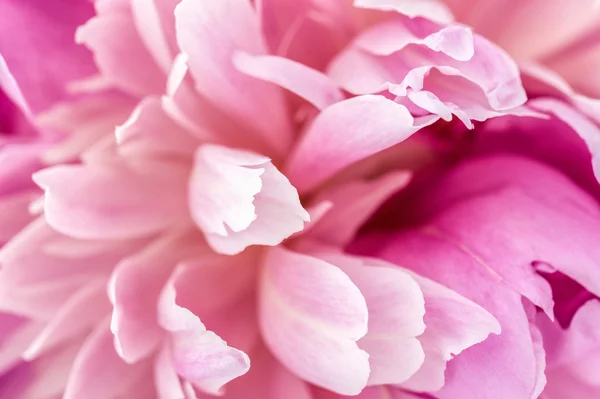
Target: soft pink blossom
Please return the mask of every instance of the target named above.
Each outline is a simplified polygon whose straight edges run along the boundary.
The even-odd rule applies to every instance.
[[[36,182],[44,198],[22,203],[38,216],[24,228],[12,228],[0,253],[0,397],[29,399],[206,398],[324,399],[497,398],[596,398],[600,385],[595,372],[599,336],[600,253],[594,239],[600,234],[599,186],[600,102],[577,93],[580,82],[533,51],[526,53],[474,21],[456,1],[413,0],[95,0],[95,15],[73,32],[92,11],[83,0],[67,10],[53,1],[46,7],[9,1],[5,7],[19,28],[36,27],[18,42],[1,45],[0,83],[24,121],[48,134],[46,147],[35,152],[35,168],[16,167],[8,182]],[[555,6],[545,7],[535,28],[543,31],[557,14]],[[527,15],[537,8],[512,5],[516,32],[521,10]],[[18,58],[29,53],[57,61],[45,70],[40,60]],[[577,9],[582,30],[593,9],[563,6]],[[49,40],[56,53],[27,49]],[[27,151],[18,149],[15,160],[26,159]]]

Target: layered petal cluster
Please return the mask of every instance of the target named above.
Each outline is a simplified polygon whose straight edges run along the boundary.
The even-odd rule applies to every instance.
[[[198,399],[220,396],[230,399],[467,398],[563,399],[570,391],[592,399],[600,385],[587,365],[593,364],[599,327],[593,319],[600,292],[600,255],[594,241],[600,227],[598,172],[599,102],[577,93],[561,78],[535,64],[519,67],[508,52],[452,16],[453,2],[400,0],[95,0],[93,16],[66,39],[91,5],[79,4],[67,13],[30,5],[6,7],[40,25],[31,42],[69,43],[60,49],[78,68],[56,70],[42,115],[15,82],[29,81],[28,62],[13,61],[15,73],[1,75],[2,88],[30,125],[55,133],[35,156],[36,166],[11,169],[42,199],[23,199],[23,208],[38,212],[7,232],[0,260],[0,398],[47,399],[115,399],[119,398]],[[0,52],[8,61],[19,53],[10,46]],[[44,31],[53,21],[61,25],[46,36]],[[0,212],[2,227],[12,214]],[[18,149],[18,161],[28,153]]]

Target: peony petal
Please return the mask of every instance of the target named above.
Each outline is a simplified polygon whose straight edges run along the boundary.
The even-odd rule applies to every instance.
[[[222,392],[222,387],[228,382],[246,373],[250,366],[250,360],[244,352],[231,347],[213,332],[208,330],[195,314],[177,303],[177,287],[178,281],[186,277],[186,267],[184,266],[176,269],[162,291],[159,301],[159,323],[171,335],[168,341],[172,349],[172,359],[178,374],[190,382],[195,388],[213,395]]]
[[[226,254],[237,254],[250,245],[277,245],[284,239],[301,230],[308,219],[308,214],[300,204],[297,191],[266,157],[250,152],[213,145],[203,145],[197,150],[194,168],[190,181],[189,203],[192,216],[197,225],[203,230],[210,245],[218,252]]]
[[[115,130],[116,139],[119,145],[118,152],[126,157],[137,155],[141,153],[148,154],[162,153],[191,156],[200,142],[186,130],[179,125],[166,113],[161,99],[154,97],[145,97],[133,111],[127,121]]]
[[[254,55],[266,53],[266,46],[261,36],[257,17],[251,3],[245,0],[225,0],[216,2],[209,0],[183,0],[175,9],[178,42],[182,51],[188,54],[190,70],[196,82],[196,90],[219,108],[229,113],[260,136],[254,139],[262,140],[275,153],[280,154],[290,147],[291,141],[291,133],[282,94],[277,88],[248,76],[236,70],[232,58],[235,51],[244,51]]]
[[[108,293],[113,306],[111,329],[115,337],[115,348],[120,357],[127,363],[134,363],[151,354],[158,345],[164,334],[158,323],[156,311],[160,292],[177,263],[183,258],[192,256],[198,246],[197,236],[193,235],[184,236],[180,231],[158,238],[142,251],[121,261],[114,270],[108,285]]]
[[[144,45],[135,26],[134,17],[129,6],[98,8],[98,15],[91,19],[77,30],[76,41],[87,46],[94,54],[94,58],[103,78],[107,80],[113,85],[137,97],[152,94],[160,94],[164,89],[166,75],[158,66]]]
[[[552,323],[548,320],[538,316],[538,323],[543,334],[547,360],[547,366],[546,373],[548,381],[544,392],[549,399],[561,399],[570,397],[575,394],[577,398],[588,399],[595,398],[600,392],[596,370],[598,366],[598,358],[600,347],[600,337],[597,326],[598,315],[600,314],[600,301],[592,300],[581,306],[575,315],[569,329],[563,330],[556,322]]]
[[[148,373],[148,365],[142,362],[135,365],[128,365],[122,361],[114,350],[113,343],[113,337],[108,328],[108,320],[98,325],[94,332],[88,337],[73,363],[73,371],[70,376],[64,394],[63,399],[78,399],[83,397],[91,399],[104,399],[112,397],[118,397],[132,385],[144,374]]]
[[[69,298],[64,303],[58,311],[40,333],[34,339],[23,353],[23,358],[27,360],[32,360],[51,349],[71,340],[89,331],[108,313],[110,308],[105,296],[105,283],[104,279],[98,279],[84,285],[79,289]]]
[[[422,205],[430,199],[437,204],[428,208],[437,210],[442,203],[447,210],[434,220],[431,226],[442,236],[450,236],[480,259],[482,263],[532,302],[552,315],[552,306],[549,285],[531,266],[536,262],[545,263],[575,280],[594,293],[600,293],[600,276],[595,272],[599,253],[593,239],[600,230],[600,225],[597,221],[600,210],[595,199],[559,172],[542,164],[519,157],[497,156],[468,161],[451,173],[444,182],[436,185],[435,190]],[[514,204],[507,208],[506,203]]]
[[[413,118],[405,107],[378,95],[365,95],[342,101],[324,110],[315,120],[312,125],[302,138],[288,162],[286,172],[294,186],[301,192],[309,191],[339,171],[355,162],[377,153],[404,140],[425,125],[433,123],[436,119],[428,119],[423,125],[415,124]]]
[[[185,387],[186,383],[181,381],[174,367],[172,360],[172,354],[169,346],[164,344],[159,353],[155,358],[154,363],[154,379],[158,396],[158,399],[169,399],[173,398],[182,399],[196,399],[196,395],[192,392],[189,392],[189,386]]]
[[[573,107],[559,101],[547,98],[540,98],[531,101],[531,106],[535,109],[552,114],[565,123],[584,141],[590,153],[592,165],[596,178],[600,183],[600,127],[588,119],[580,112]]]
[[[452,13],[443,2],[436,0],[354,0],[354,6],[356,7],[379,10],[386,11],[394,11],[406,15],[411,18],[422,17],[430,19],[437,22],[444,23],[451,22],[453,18]]]
[[[50,0],[39,3],[12,1],[5,1],[0,4],[0,55],[0,85],[22,110],[30,109],[35,113],[45,110],[55,103],[70,98],[66,88],[67,82],[93,74],[95,70],[92,58],[87,50],[75,44],[73,38],[76,27],[92,16],[93,8],[89,2],[81,1],[74,2],[65,8],[63,0]],[[3,65],[8,67],[14,76],[22,96],[15,92],[15,86],[7,90]]]
[[[368,354],[360,349],[355,342],[366,334],[368,312],[364,297],[345,273],[335,266],[319,259],[280,248],[271,248],[265,261],[260,290],[260,318],[263,338],[278,360],[299,377],[314,384],[342,394],[356,395],[365,387],[369,374]]]
[[[529,398],[537,383],[539,370],[536,349],[531,336],[528,317],[523,307],[521,295],[500,280],[497,275],[463,244],[449,236],[441,236],[425,229],[407,231],[382,242],[382,236],[372,238],[382,249],[377,253],[381,258],[398,264],[446,286],[486,309],[498,320],[502,329],[502,334],[489,336],[486,340],[465,350],[448,363],[444,387],[434,395],[442,399],[480,397],[504,399],[509,398]],[[475,343],[483,338],[486,334],[497,330],[492,320],[479,310],[479,316],[473,321],[477,326],[477,336],[469,334],[473,327],[465,331],[465,343]],[[467,314],[456,319],[453,329],[449,329],[447,324],[440,324],[439,344],[454,346],[455,338],[460,338],[464,317],[473,317],[466,308]],[[445,304],[453,303],[445,299],[442,316],[437,322],[444,323],[447,310]],[[440,383],[428,377],[424,383]],[[453,338],[447,341],[441,341],[448,336]],[[453,337],[458,332],[459,336]]]
[[[248,374],[243,378],[233,381],[227,388],[227,393],[226,397],[229,399],[278,399],[282,398],[291,399],[313,399],[309,384],[302,380],[296,376],[277,361],[269,352],[265,347],[261,346],[251,354],[252,360],[252,367]]]
[[[304,65],[282,57],[272,56],[254,56],[244,53],[237,53],[234,57],[234,63],[239,70],[255,78],[276,84],[296,94],[312,104],[319,109],[323,109],[330,105],[342,100],[344,97],[341,91],[327,76],[316,70],[309,68]]]
[[[410,181],[410,172],[399,171],[389,173],[377,179],[351,182],[332,187],[316,196],[314,203],[324,202],[331,203],[330,207],[310,230],[310,237],[318,239],[322,243],[334,245],[345,246],[353,239],[356,232],[368,218],[383,202],[395,192],[403,188]]]
[[[317,1],[311,0],[262,0],[255,3],[261,24],[262,32],[269,46],[270,53],[292,60],[317,70],[324,70],[327,64],[354,34],[361,22],[350,1],[324,0]]]
[[[155,61],[161,68],[165,72],[169,70],[174,57],[174,51],[177,49],[175,36],[174,17],[174,9],[180,0],[130,0],[134,22],[139,33],[140,38]]]
[[[44,210],[48,223],[59,231],[72,236],[89,239],[100,238],[117,239],[128,238],[151,233],[185,219],[187,215],[185,207],[185,180],[188,174],[179,164],[154,162],[134,168],[124,164],[55,166],[36,173],[33,180],[45,190]],[[112,193],[107,197],[106,192]]]
[[[407,381],[402,384],[403,387],[412,391],[423,392],[439,391],[444,386],[446,366],[447,362],[464,350],[485,340],[491,334],[501,334],[501,328],[499,322],[489,313],[485,309],[461,296],[454,291],[421,276],[413,274],[413,278],[418,282],[425,298],[425,319],[426,331],[419,338],[425,352],[425,360],[423,366]]]
[[[112,135],[115,127],[124,122],[134,106],[132,100],[126,96],[108,93],[81,99],[77,102],[61,103],[44,112],[37,117],[37,121],[41,128],[60,132],[66,136],[43,152],[42,159],[47,164],[69,163],[81,157],[84,152],[102,140]]]
[[[329,68],[329,75],[343,88],[355,94],[376,93],[386,89],[399,96],[406,96],[409,88],[416,91],[427,90],[451,108],[459,107],[473,119],[481,120],[486,118],[482,114],[483,110],[492,111],[504,111],[522,105],[527,98],[522,87],[517,66],[506,53],[478,35],[472,36],[469,30],[463,27],[451,27],[443,28],[426,20],[401,18],[379,24],[361,34],[354,42],[333,61]],[[432,70],[439,71],[438,75],[428,76]],[[495,116],[493,112],[487,117]]]
[[[425,357],[418,337],[426,330],[422,319],[425,313],[425,305],[422,292],[417,283],[409,274],[393,265],[374,259],[349,256],[321,249],[310,253],[341,268],[352,280],[364,295],[369,312],[368,333],[358,341],[358,346],[369,354],[370,373],[368,385],[383,385],[403,383],[421,367]]]

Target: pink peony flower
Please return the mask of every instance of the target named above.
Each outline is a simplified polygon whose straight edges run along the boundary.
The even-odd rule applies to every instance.
[[[29,123],[53,134],[34,160],[50,165],[32,176],[45,195],[30,208],[41,213],[25,228],[8,232],[0,256],[0,398],[46,399],[195,398],[337,399],[352,396],[363,399],[596,398],[598,394],[600,256],[594,239],[600,231],[598,169],[600,102],[576,93],[565,79],[578,88],[581,83],[538,53],[519,51],[469,17],[457,2],[398,0],[95,0],[95,15],[75,32],[75,41],[91,50],[97,69],[90,66],[87,51],[66,39],[91,10],[83,1],[67,10],[50,0],[47,7],[12,1],[1,6],[17,28],[36,27],[21,43],[2,43],[0,77],[4,92],[19,106]],[[50,65],[19,57],[44,54],[38,47],[48,40]],[[588,33],[585,22],[569,27],[570,43]],[[14,167],[25,183],[35,168]],[[588,18],[592,11],[586,3],[573,18]],[[540,14],[539,31],[552,22],[550,14]]]

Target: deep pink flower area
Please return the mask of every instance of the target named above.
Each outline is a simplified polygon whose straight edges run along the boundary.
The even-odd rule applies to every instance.
[[[416,399],[534,399],[597,398],[600,388],[594,364],[599,357],[600,219],[597,152],[600,148],[599,102],[576,93],[562,77],[536,62],[518,64],[503,41],[500,46],[465,23],[453,2],[409,0],[95,0],[95,14],[73,33],[92,11],[85,1],[66,12],[63,7],[6,2],[18,26],[40,26],[0,51],[12,73],[0,75],[4,90],[31,126],[53,133],[35,168],[14,168],[43,190],[43,198],[23,208],[38,212],[33,222],[6,235],[0,261],[0,399],[201,399],[219,396],[229,399]],[[34,50],[29,62],[18,49],[47,42],[57,45],[57,56]],[[45,107],[38,109],[29,90],[36,77],[47,91]],[[42,55],[57,62],[45,71],[35,59]],[[61,69],[61,57],[74,62]],[[12,115],[2,126],[15,126]]]

